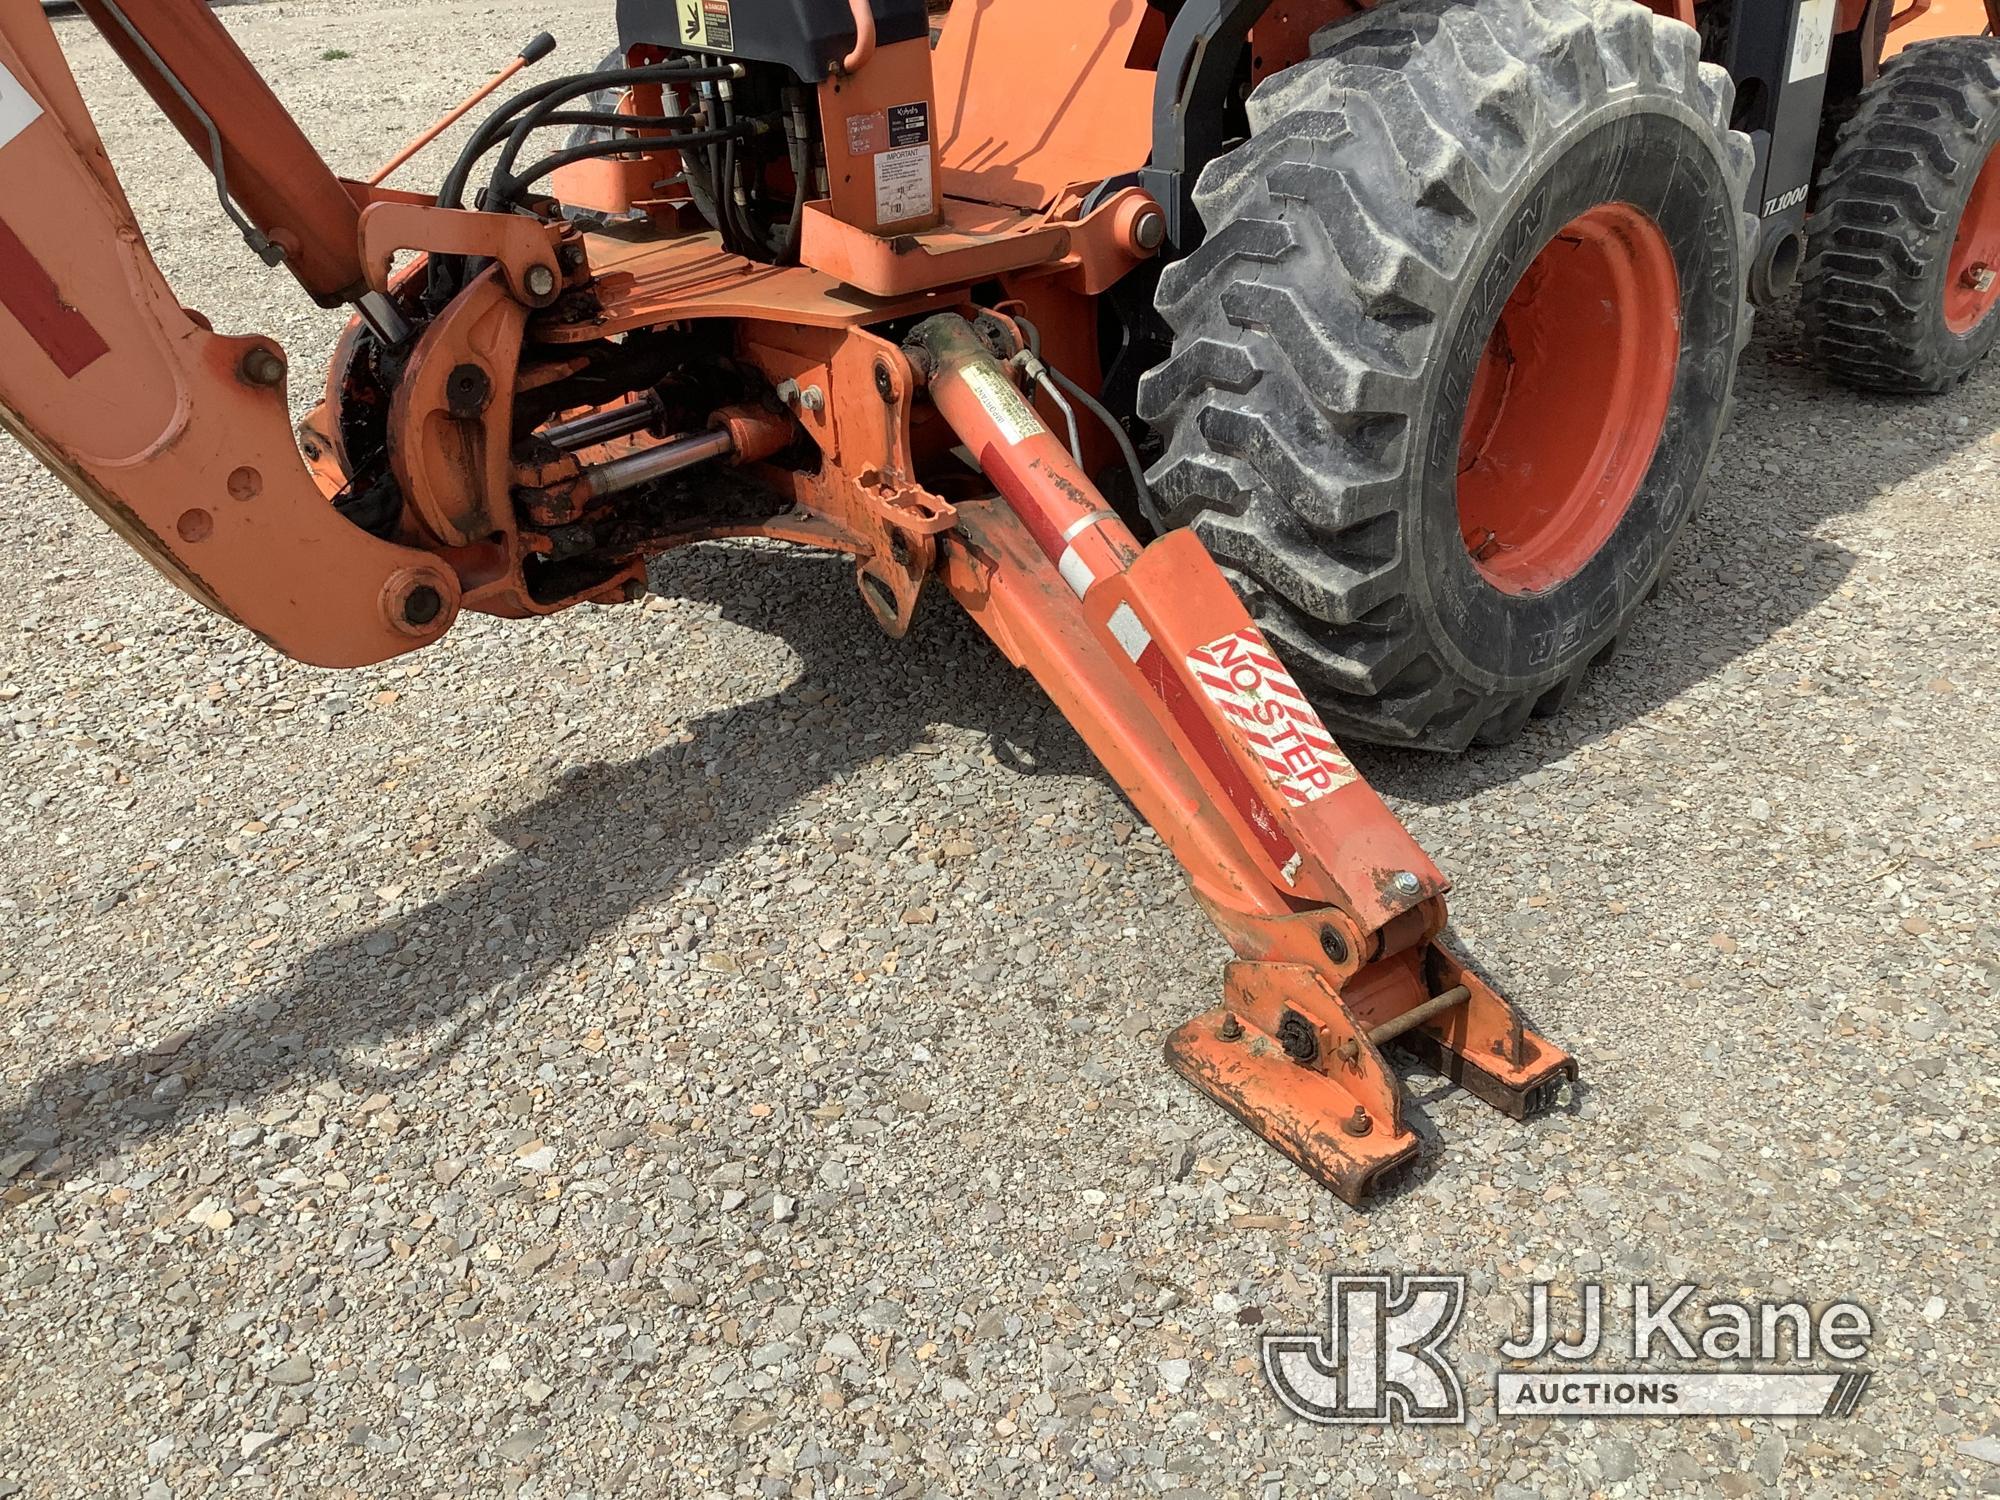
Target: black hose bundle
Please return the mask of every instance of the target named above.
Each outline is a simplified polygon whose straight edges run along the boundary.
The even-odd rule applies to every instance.
[[[481,159],[499,145],[502,149],[477,206],[486,211],[513,212],[525,187],[563,166],[596,157],[626,154],[634,149],[633,139],[622,135],[566,147],[516,170],[516,164],[530,134],[543,127],[588,125],[620,130],[655,129],[670,132],[656,139],[677,149],[709,149],[737,135],[736,127],[687,129],[702,123],[693,115],[630,116],[597,110],[561,107],[601,89],[656,83],[711,83],[737,77],[741,66],[681,59],[638,67],[621,67],[568,75],[544,81],[509,98],[482,122],[465,144],[440,185],[436,200],[440,207],[463,208],[466,184]],[[441,255],[431,261],[425,299],[435,309],[449,300],[469,279],[470,257]]]
[[[706,153],[705,173],[714,211],[709,217],[728,250],[749,259],[784,264],[796,261],[805,203],[812,178],[812,140],[799,129],[804,106],[797,89],[788,89],[780,113],[786,142],[787,164],[794,178],[789,218],[774,230],[767,230],[758,220],[756,166],[745,146],[760,133],[768,133],[768,125],[740,120],[730,90],[710,85],[703,88],[724,130],[735,133]]]
[[[681,60],[632,68],[619,68],[567,75],[540,83],[509,98],[483,122],[463,147],[436,195],[439,207],[462,208],[466,184],[479,159],[505,139],[509,148],[496,168],[492,190],[510,170],[528,133],[542,124],[557,123],[550,118],[563,104],[608,87],[627,87],[647,83],[695,82],[735,77],[739,66],[733,64],[712,65]],[[595,119],[591,123],[629,123],[632,117],[618,117],[616,121]],[[520,173],[517,184],[533,179]],[[596,154],[617,154],[608,150]]]
[[[476,206],[487,212],[515,212],[530,185],[573,162],[660,148],[679,152],[691,196],[730,252],[759,261],[785,264],[797,261],[804,211],[814,177],[813,143],[807,122],[808,101],[797,87],[787,88],[778,116],[783,122],[786,163],[793,177],[788,216],[774,223],[783,207],[760,208],[762,174],[768,155],[751,150],[753,140],[773,133],[770,117],[739,114],[733,84],[746,76],[743,65],[690,57],[629,68],[615,52],[598,70],[546,80],[507,99],[474,131],[445,175],[436,198],[440,207],[463,208],[468,182],[482,159],[499,149]],[[621,91],[647,84],[695,86],[700,104],[688,112],[638,116],[621,114],[604,103]],[[471,257],[443,255],[432,260],[424,299],[434,311],[464,286],[476,264]],[[570,126],[574,134],[563,147],[520,166],[530,137],[539,129]]]

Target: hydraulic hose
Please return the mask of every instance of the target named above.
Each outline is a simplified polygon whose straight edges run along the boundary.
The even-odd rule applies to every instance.
[[[515,197],[524,186],[576,161],[631,153],[635,147],[630,139],[611,139],[584,143],[555,152],[489,188],[483,204],[487,211],[502,212],[512,207]],[[722,142],[726,149],[740,139],[740,130],[712,130],[658,138],[661,144],[676,150]]]
[[[522,181],[513,170],[530,133],[544,125],[566,100],[560,94],[541,99],[525,109],[512,126],[493,172],[489,192],[500,191],[504,183]],[[590,87],[582,92],[592,92],[606,87],[646,82],[698,81],[706,79],[734,77],[737,65],[703,66],[680,64],[659,64],[648,68],[616,70],[590,75]]]
[[[462,208],[465,186],[477,161],[509,132],[520,114],[560,95],[564,100],[608,86],[711,76],[733,76],[734,65],[696,69],[679,62],[642,67],[572,74],[548,80],[511,96],[484,120],[464,146],[440,185],[437,202],[443,207]]]
[[[1010,317],[1022,330],[1028,341],[1030,352],[1058,387],[1096,417],[1107,428],[1120,450],[1135,487],[1135,499],[1145,517],[1158,533],[1167,530],[1161,519],[1146,479],[1144,466],[1130,437],[1123,426],[1099,400],[1042,358],[1040,332],[1031,321],[1018,313],[1010,313]]]

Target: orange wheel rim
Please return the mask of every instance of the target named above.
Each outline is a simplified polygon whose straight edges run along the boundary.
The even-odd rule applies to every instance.
[[[1602,549],[1631,505],[1658,448],[1671,398],[1681,345],[1680,286],[1670,245],[1653,218],[1628,203],[1598,204],[1565,225],[1531,263],[1511,291],[1480,358],[1461,431],[1456,500],[1462,536],[1476,567],[1495,588],[1514,595],[1547,591],[1574,576]]]
[[[1944,320],[1949,331],[1962,336],[1979,323],[2000,299],[2000,152],[1990,152],[1976,179],[1958,225],[1947,266],[1944,293]]]

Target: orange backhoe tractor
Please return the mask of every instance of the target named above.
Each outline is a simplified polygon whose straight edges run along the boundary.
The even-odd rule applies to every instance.
[[[0,411],[16,436],[170,578],[292,657],[333,668],[377,662],[439,639],[464,609],[519,619],[641,594],[649,555],[708,537],[768,536],[849,555],[864,608],[895,638],[935,584],[1040,682],[1174,853],[1233,950],[1221,1003],[1172,1035],[1171,1063],[1349,1200],[1417,1151],[1383,1048],[1395,1040],[1516,1117],[1545,1104],[1575,1067],[1444,943],[1446,882],[1337,747],[1333,733],[1446,750],[1503,738],[1570,698],[1655,586],[1704,486],[1750,314],[1801,274],[1813,338],[1836,374],[1899,390],[1948,385],[1994,342],[2000,256],[2000,71],[1984,5],[1875,0],[1139,0],[958,0],[935,33],[923,0],[617,0],[622,52],[608,68],[545,79],[492,107],[429,192],[386,185],[434,129],[364,183],[332,173],[201,0],[82,0],[88,16],[199,155],[248,246],[322,305],[354,310],[317,404],[293,433],[284,349],[183,307],[149,254],[40,6],[7,0],[0,25]]]

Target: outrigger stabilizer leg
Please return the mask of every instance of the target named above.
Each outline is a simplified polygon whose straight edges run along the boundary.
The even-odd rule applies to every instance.
[[[1196,895],[1236,953],[1225,974],[1223,1003],[1172,1032],[1165,1053],[1177,1071],[1351,1204],[1419,1151],[1383,1047],[1398,1040],[1479,1097],[1521,1119],[1546,1106],[1576,1070],[1572,1058],[1538,1034],[1444,943],[1446,880],[1339,748],[1197,538],[1177,530],[1142,548],[1020,392],[1008,363],[1021,345],[1012,321],[988,312],[974,322],[946,313],[920,323],[904,347],[936,408],[984,473],[998,498],[960,503],[941,558],[945,585],[1013,663],[1031,672],[1186,870]]]

